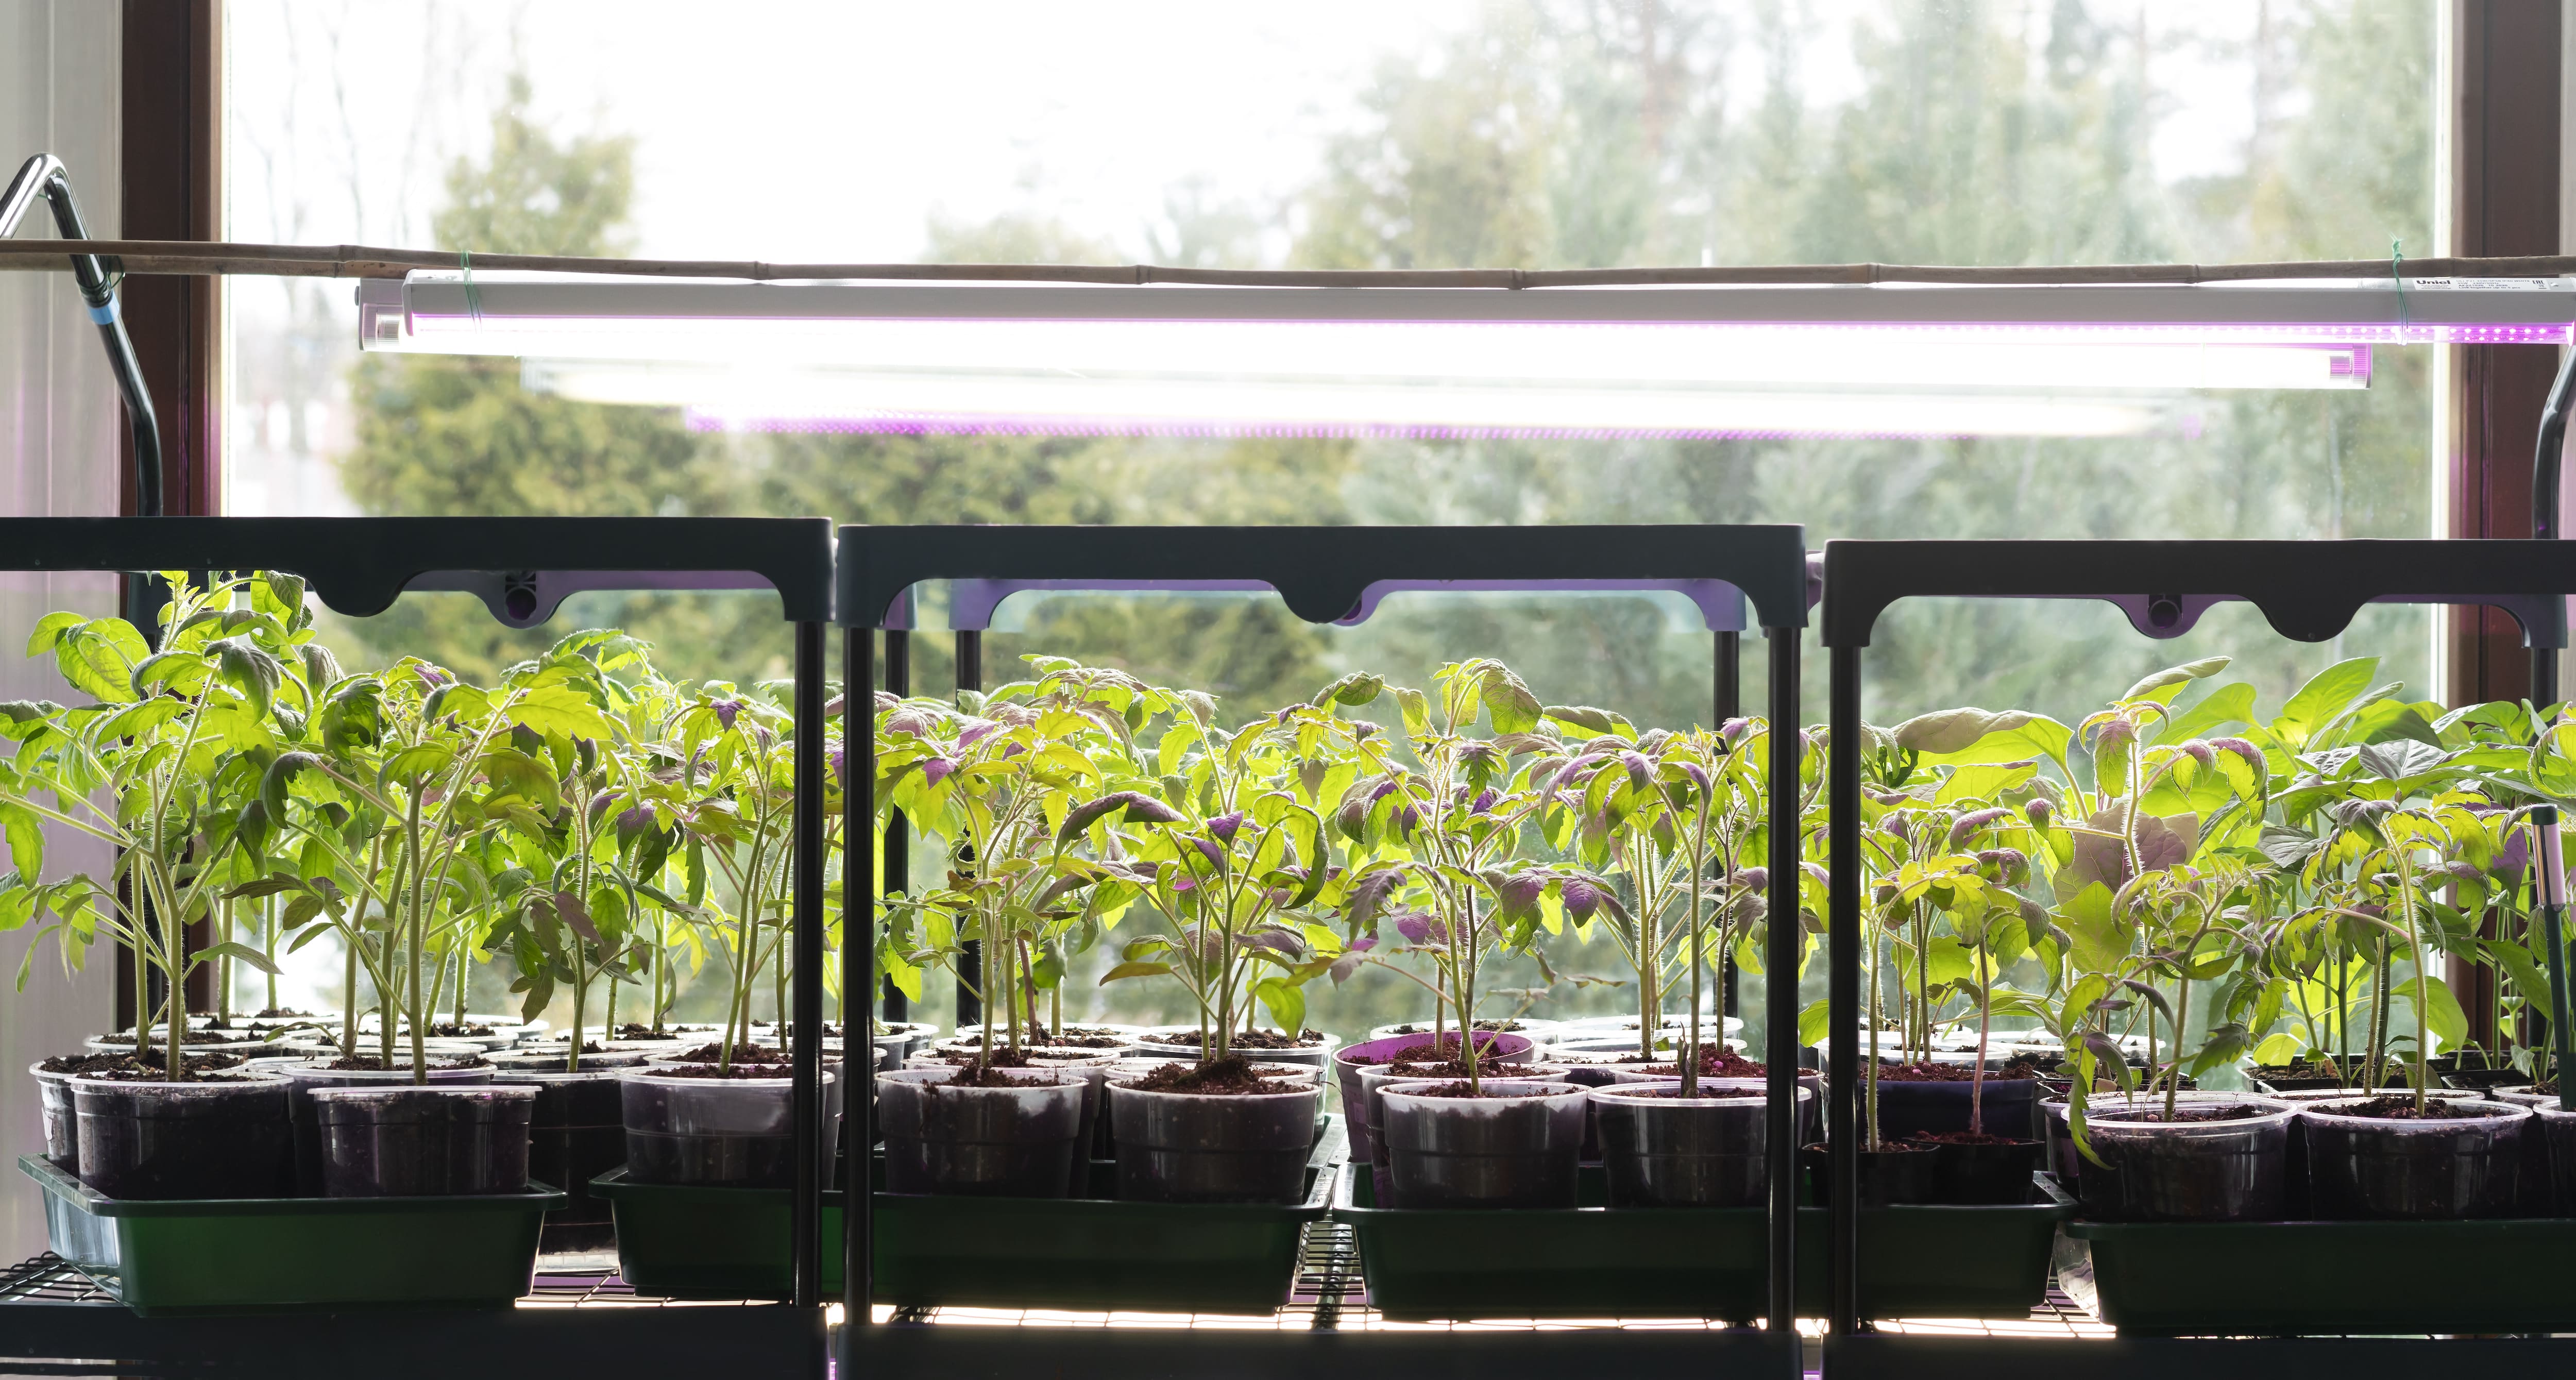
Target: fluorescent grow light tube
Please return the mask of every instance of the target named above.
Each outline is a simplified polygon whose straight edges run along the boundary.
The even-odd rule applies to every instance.
[[[1455,437],[1500,435],[1625,436],[2113,436],[2145,433],[2172,422],[2172,399],[2155,396],[2024,392],[1581,385],[1537,381],[1243,380],[1165,377],[741,370],[618,362],[529,360],[522,380],[531,390],[594,402],[685,407],[693,425],[705,430],[859,431],[897,433],[1278,435]]]
[[[2140,392],[2365,387],[2373,346],[2451,341],[2566,343],[2576,288],[2558,280],[2499,285],[2350,283],[2016,287],[1869,286],[1516,290],[668,281],[425,272],[361,290],[363,344],[374,350],[515,354],[553,361],[530,378],[569,396],[688,407],[701,425],[929,430],[1329,434],[2118,435],[2152,428],[2158,408]]]

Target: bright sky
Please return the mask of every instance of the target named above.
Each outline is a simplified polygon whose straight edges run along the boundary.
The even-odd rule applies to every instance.
[[[478,149],[489,109],[514,58],[535,76],[537,107],[557,128],[638,134],[639,251],[652,255],[875,260],[917,257],[933,213],[968,222],[1032,208],[1133,249],[1173,183],[1202,176],[1219,199],[1274,204],[1311,176],[1329,133],[1351,121],[1354,97],[1377,60],[1465,22],[1472,6],[1457,0],[1397,4],[1306,0],[1292,7],[1213,4],[733,4],[568,0],[521,5],[400,0],[243,0],[233,6],[232,87],[243,107],[232,166],[238,235],[289,234],[301,199],[304,240],[422,240],[439,173],[458,152]]]
[[[1299,0],[1294,5],[1152,0],[1090,5],[944,0],[940,4],[689,0],[237,0],[229,6],[235,140],[229,164],[237,237],[422,244],[443,169],[459,153],[480,153],[502,80],[515,64],[533,74],[538,111],[559,130],[637,134],[639,252],[659,256],[902,261],[919,255],[931,215],[973,223],[1007,211],[1036,210],[1142,257],[1145,228],[1176,183],[1204,178],[1215,200],[1271,208],[1312,178],[1329,135],[1355,123],[1358,97],[1381,61],[1420,58],[1475,18],[1475,0]],[[2254,8],[2237,0],[2161,0],[2147,11],[2172,105],[2161,111],[2154,156],[2166,178],[2218,171],[2236,158],[2248,120],[2242,47]],[[1848,41],[1815,44],[1799,74],[1810,104],[1831,104],[1854,84]],[[1838,37],[1887,7],[1865,0],[1809,0],[1802,8]],[[1756,72],[1729,70],[1731,88],[1750,91]]]

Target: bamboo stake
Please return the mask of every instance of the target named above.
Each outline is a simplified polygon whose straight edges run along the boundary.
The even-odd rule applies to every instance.
[[[2248,263],[1983,266],[1856,264],[1582,269],[1292,270],[1200,269],[1150,265],[811,263],[477,254],[470,265],[481,270],[768,281],[846,280],[984,281],[1304,287],[1500,288],[1880,284],[2084,285],[2177,284],[2309,279],[2546,278],[2576,274],[2576,256],[2442,257],[2391,262],[2379,259]],[[467,262],[457,253],[344,244],[308,246],[202,241],[26,239],[0,242],[0,270],[64,271],[73,253],[114,257],[127,275],[401,278],[416,269],[455,269]]]

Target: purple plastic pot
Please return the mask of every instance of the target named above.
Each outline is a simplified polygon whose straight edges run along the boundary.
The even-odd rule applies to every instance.
[[[1350,1045],[1333,1053],[1331,1064],[1340,1095],[1352,1158],[1367,1159],[1373,1154],[1372,1109],[1362,1091],[1359,1069],[1388,1062],[1397,1052],[1431,1043],[1428,1036],[1401,1036]],[[1491,1056],[1504,1060],[1519,1060],[1537,1047],[1531,1038],[1515,1033],[1479,1032],[1474,1040],[1480,1058]]]

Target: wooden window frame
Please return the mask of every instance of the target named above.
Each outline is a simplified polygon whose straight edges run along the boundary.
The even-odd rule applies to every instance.
[[[120,222],[92,232],[134,239],[218,241],[222,238],[222,0],[122,0],[120,58]],[[223,278],[212,276],[137,275],[120,287],[124,318],[159,421],[164,463],[164,511],[171,515],[212,515],[220,512],[223,390]],[[134,953],[118,947],[117,1029],[133,1027]],[[132,515],[136,504],[131,439],[120,429],[120,512]],[[191,1009],[204,1009],[213,1002],[211,966],[190,977]],[[191,946],[209,942],[202,924],[191,927]]]

